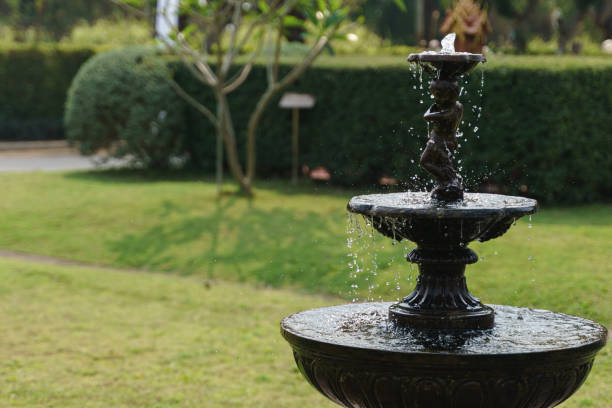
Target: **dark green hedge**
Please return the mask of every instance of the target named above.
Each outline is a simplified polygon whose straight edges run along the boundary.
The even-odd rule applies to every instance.
[[[67,91],[73,78],[83,63],[95,53],[89,49],[76,49],[63,47],[41,46],[33,47],[27,46],[17,48],[0,48],[0,140],[30,140],[59,139],[63,138],[62,118]]]
[[[466,111],[463,128],[465,136],[459,157],[468,188],[536,197],[544,202],[579,203],[610,200],[612,195],[612,65],[609,60],[593,58],[585,61],[549,58],[542,60],[545,64],[534,64],[533,60],[493,63],[487,70],[484,80],[484,95],[480,97],[481,75],[479,69],[472,73],[462,100]],[[421,149],[425,145],[427,130],[422,117],[429,101],[428,97],[420,104],[421,92],[409,69],[402,65],[368,67],[367,61],[359,66],[321,66],[310,69],[293,90],[312,93],[318,98],[315,110],[302,112],[301,121],[301,162],[311,167],[320,165],[330,169],[334,183],[353,185],[373,185],[383,176],[395,177],[412,190],[427,188],[427,176],[417,165]],[[266,113],[258,134],[258,175],[287,174],[290,164],[290,113],[279,109],[275,103]],[[188,109],[189,144],[194,165],[211,169],[213,160],[213,129],[196,111]],[[260,94],[265,82],[265,69],[259,68],[231,100],[235,122],[245,124],[256,95]],[[179,64],[176,69],[179,81],[202,100],[210,100],[210,93],[197,84]],[[482,105],[482,117],[477,124],[473,107]]]
[[[521,193],[549,202],[572,203],[606,201],[612,197],[612,59],[575,57],[496,57],[486,64],[482,117],[479,123],[479,138],[464,125],[467,141],[462,142],[460,157],[467,185],[473,190],[486,188],[507,193]],[[311,167],[322,165],[331,171],[334,183],[349,185],[375,185],[381,176],[396,177],[408,188],[427,188],[427,176],[417,167],[419,153],[426,140],[426,126],[422,116],[427,107],[428,98],[420,105],[418,85],[401,57],[343,57],[322,60],[306,74],[292,90],[313,93],[317,98],[316,108],[301,114],[301,162]],[[25,48],[17,50],[0,50],[0,139],[18,138],[23,139],[62,137],[61,117],[70,80],[93,51],[50,48]],[[258,176],[287,175],[290,167],[290,112],[278,109],[276,100],[265,113],[258,135]],[[189,154],[191,166],[211,171],[214,163],[214,132],[209,123],[197,112],[183,103],[181,108],[186,128],[183,150]],[[257,67],[250,78],[230,99],[235,123],[244,125],[255,100],[265,85],[265,69]],[[203,101],[211,101],[211,94],[177,62],[172,60],[171,66],[176,72],[177,81]],[[475,123],[471,107],[479,103],[480,71],[475,70],[462,100],[466,108],[465,123]],[[244,129],[239,129],[238,138],[244,138]]]

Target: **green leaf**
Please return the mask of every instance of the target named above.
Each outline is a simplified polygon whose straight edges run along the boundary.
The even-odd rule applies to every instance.
[[[192,23],[193,24],[189,24],[182,32],[183,35],[186,39],[189,38],[192,33],[196,30],[197,30],[197,26],[196,25]]]
[[[259,0],[258,4],[259,8],[263,13],[267,13],[270,11],[270,7],[269,6],[265,0]]]
[[[341,8],[343,3],[342,0],[329,0],[330,9],[333,11]]]
[[[317,4],[318,10],[323,12],[327,10],[327,6],[324,0],[317,0]]]
[[[323,25],[325,29],[335,26],[339,24],[344,20],[346,16],[339,12],[335,11],[326,18]]]
[[[404,2],[404,0],[393,0],[396,5],[401,11],[406,12],[407,12],[407,8]]]
[[[314,12],[310,9],[304,9],[303,11],[306,15],[308,19],[313,25],[318,26],[319,24],[319,22]]]
[[[294,16],[290,15],[284,17],[283,22],[283,26],[286,27],[301,27],[304,25],[304,21]]]

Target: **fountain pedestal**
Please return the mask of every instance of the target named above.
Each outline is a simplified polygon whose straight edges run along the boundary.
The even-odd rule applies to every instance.
[[[494,323],[494,311],[469,293],[464,275],[467,265],[477,262],[479,256],[467,246],[474,240],[486,241],[504,234],[517,218],[537,212],[537,202],[531,199],[490,194],[465,193],[463,201],[444,204],[431,199],[427,193],[416,193],[410,192],[361,196],[353,197],[347,205],[348,211],[362,215],[370,219],[374,228],[385,236],[399,240],[406,239],[416,243],[418,247],[409,253],[407,260],[418,265],[420,274],[414,291],[388,310],[390,319],[402,326],[421,329],[490,329]]]
[[[461,250],[444,252],[449,258],[438,257],[441,253],[420,249],[415,249],[408,255],[408,261],[419,264],[419,275],[416,287],[412,293],[403,298],[401,302],[390,307],[389,312],[390,319],[400,326],[424,329],[485,329],[493,327],[494,321],[494,313],[493,309],[483,304],[469,293],[464,274],[467,263],[473,263],[477,261],[477,256],[471,249],[463,248]]]

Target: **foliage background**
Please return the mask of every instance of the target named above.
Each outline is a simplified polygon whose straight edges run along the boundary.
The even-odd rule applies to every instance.
[[[612,197],[612,181],[604,169],[612,169],[612,158],[608,153],[612,148],[608,132],[612,127],[612,117],[606,113],[612,108],[612,95],[608,86],[612,81],[612,61],[596,57],[579,60],[568,58],[515,58],[492,61],[484,76],[477,68],[467,80],[463,101],[466,107],[462,129],[461,149],[456,165],[462,169],[469,189],[514,194],[527,194],[545,202],[572,203],[606,201]],[[403,188],[422,190],[430,187],[417,159],[426,140],[427,131],[422,116],[428,103],[427,81],[396,58],[372,60],[360,58],[336,58],[322,61],[309,71],[292,90],[313,93],[317,99],[316,108],[302,113],[300,151],[301,164],[311,167],[323,166],[331,172],[333,183],[350,186],[374,186],[382,176],[396,178]],[[276,102],[265,112],[257,143],[259,176],[286,176],[290,168],[290,112],[278,109]],[[188,167],[211,172],[214,164],[214,130],[209,122],[196,111],[183,102],[182,114],[185,125],[184,145],[176,151],[185,152]],[[265,87],[265,68],[259,65],[254,68],[251,79],[232,95],[230,103],[236,123],[245,125],[256,95]],[[199,100],[212,106],[213,98],[209,90],[196,81],[179,61],[168,60],[178,83]],[[129,112],[134,101],[118,99],[117,112]],[[68,111],[81,109],[87,100],[69,101]],[[85,116],[82,121],[95,123],[96,118]],[[238,138],[244,138],[245,129],[238,128]],[[164,109],[151,105],[151,112]],[[153,99],[145,99],[148,105],[154,104]],[[479,107],[484,112],[478,120]],[[592,109],[595,100],[600,108]]]

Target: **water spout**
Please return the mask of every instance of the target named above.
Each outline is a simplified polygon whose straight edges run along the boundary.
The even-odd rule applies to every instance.
[[[456,34],[454,33],[450,33],[443,38],[441,42],[442,48],[441,53],[446,54],[450,54],[455,53],[455,48],[454,43],[455,45]]]

